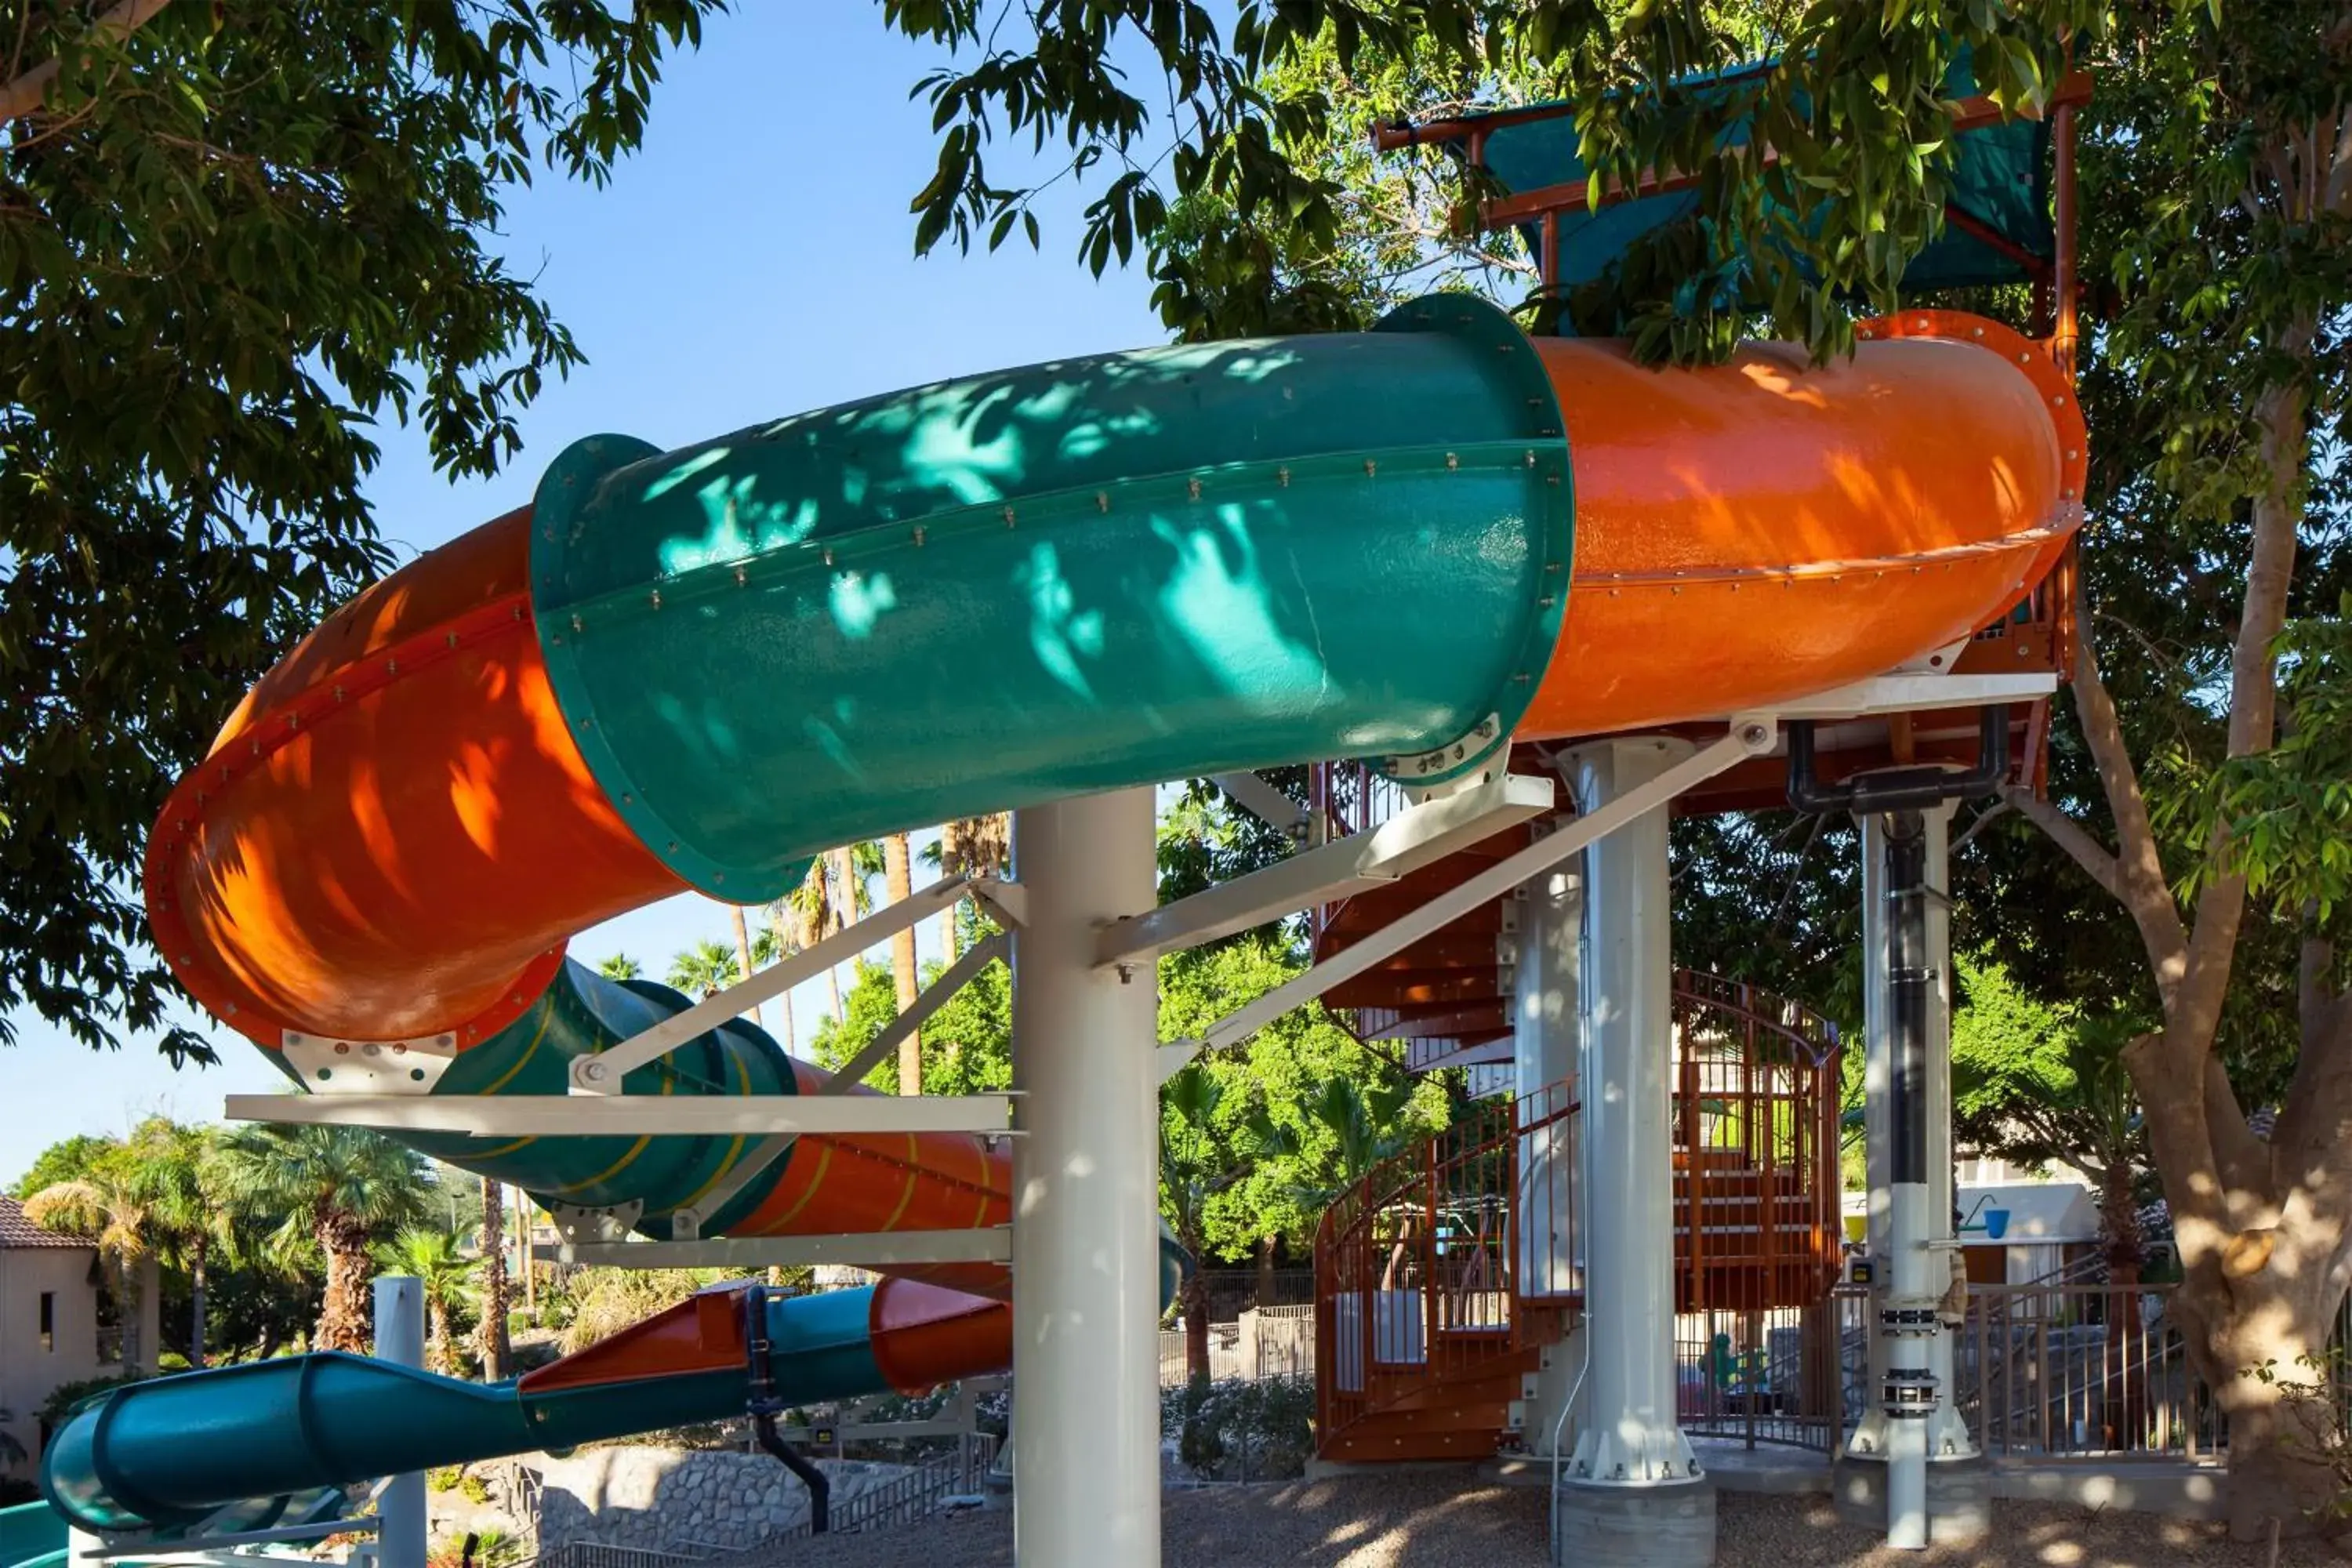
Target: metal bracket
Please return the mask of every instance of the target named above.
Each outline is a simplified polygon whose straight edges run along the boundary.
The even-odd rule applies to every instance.
[[[1211,1026],[1199,1039],[1168,1042],[1156,1058],[1162,1082],[1199,1051],[1234,1045],[1287,1012],[1377,964],[1613,832],[1749,758],[1770,753],[1777,742],[1777,722],[1770,713],[1735,715],[1727,733],[1646,783],[1578,817],[1385,927],[1360,939]],[[1286,866],[1309,858],[1295,857]]]
[[[1146,913],[1106,925],[1097,944],[1097,967],[1137,963],[1163,952],[1194,947],[1287,913],[1383,884],[1554,808],[1558,794],[1552,780],[1502,773],[1477,786],[1410,807],[1368,833],[1350,835]]]
[[[971,879],[966,889],[999,926],[1008,931],[1020,930],[1028,923],[1028,890],[1016,881],[1001,878],[975,877]]]
[[[546,1210],[556,1231],[568,1243],[621,1243],[631,1235],[643,1212],[642,1201],[632,1200],[625,1204],[604,1207],[591,1207],[561,1204],[548,1205]]]
[[[972,879],[957,874],[943,879],[728,988],[597,1054],[574,1059],[569,1071],[571,1092],[575,1095],[619,1096],[625,1076],[689,1042],[699,1035],[873,947],[959,900],[972,886]]]
[[[1238,805],[1299,845],[1305,843],[1312,833],[1314,819],[1312,808],[1295,800],[1255,772],[1239,771],[1214,774],[1212,781]]]
[[[310,1035],[289,1029],[282,1032],[280,1052],[306,1088],[318,1094],[430,1094],[457,1053],[457,1040],[455,1032],[394,1041],[361,1041]]]

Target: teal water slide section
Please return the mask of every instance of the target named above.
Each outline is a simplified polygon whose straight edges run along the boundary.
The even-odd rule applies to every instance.
[[[1549,661],[1567,596],[1574,511],[1558,398],[1534,349],[1503,311],[1466,295],[1437,295],[1400,309],[1371,332],[1170,347],[1055,363],[937,384],[785,419],[667,453],[624,437],[590,437],[560,456],[536,490],[530,588],[548,671],[573,736],[609,798],[650,848],[695,887],[737,904],[780,897],[824,847],[919,824],[1143,782],[1333,756],[1388,755],[1419,783],[1465,772],[1507,737]]]
[[[748,1373],[740,1368],[535,1391],[514,1382],[478,1384],[355,1355],[323,1352],[193,1373],[117,1388],[83,1405],[55,1436],[43,1457],[42,1485],[52,1507],[87,1531],[108,1532],[194,1528],[224,1508],[247,1504],[238,1527],[275,1518],[287,1499],[375,1478],[740,1415],[748,1401]],[[777,1388],[793,1402],[821,1402],[876,1392],[886,1384],[873,1354],[868,1327],[872,1288],[768,1301]]]

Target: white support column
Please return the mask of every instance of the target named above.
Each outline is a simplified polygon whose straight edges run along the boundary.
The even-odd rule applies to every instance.
[[[424,1568],[427,1552],[428,1521],[425,1477],[420,1471],[390,1478],[380,1497],[376,1550],[380,1568]],[[422,1367],[425,1362],[425,1320],[421,1282],[408,1276],[379,1276],[373,1283],[374,1356],[403,1366]]]
[[[1027,891],[1026,923],[1013,939],[1013,1069],[1020,1137],[1014,1143],[1014,1537],[1020,1568],[1090,1568],[1104,1562],[1155,1568],[1160,1559],[1160,1456],[1157,1339],[1160,1280],[1157,1215],[1156,966],[1148,957],[1121,971],[1094,967],[1101,926],[1150,910],[1156,901],[1153,791],[1140,788],[1066,800],[1014,813],[1015,876]]]
[[[1514,1057],[1516,1094],[1522,1121],[1551,1116],[1567,1102],[1579,1065],[1582,1002],[1580,978],[1583,899],[1581,866],[1573,861],[1530,878],[1506,909],[1516,915],[1514,981]],[[1562,1120],[1521,1136],[1516,1200],[1517,1292],[1524,1297],[1563,1294],[1577,1289],[1574,1184],[1577,1157],[1574,1123]],[[1567,1436],[1564,1421],[1576,1372],[1563,1341],[1544,1347],[1532,1397],[1526,1404],[1522,1440],[1528,1451],[1549,1458]]]
[[[1663,804],[1586,850],[1582,1112],[1585,1279],[1590,1360],[1584,1421],[1560,1499],[1554,1561],[1594,1565],[1641,1564],[1666,1568],[1713,1562],[1715,1513],[1712,1493],[1677,1423],[1674,1338],[1671,1091],[1674,1057],[1667,807]],[[1589,815],[1691,754],[1687,742],[1643,737],[1599,742],[1570,753],[1580,810]]]

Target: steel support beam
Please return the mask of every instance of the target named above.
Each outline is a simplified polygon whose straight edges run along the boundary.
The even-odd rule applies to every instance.
[[[1562,862],[1683,793],[1751,757],[1769,753],[1775,744],[1776,726],[1772,717],[1749,715],[1735,719],[1729,733],[1637,786],[1588,811],[1553,833],[1310,968],[1214,1024],[1200,1038],[1171,1042],[1159,1053],[1165,1063],[1180,1049],[1187,1056],[1234,1044],[1281,1016],[1386,960],[1406,947]],[[1181,1068],[1178,1059],[1162,1069],[1163,1079]]]
[[[1583,868],[1573,862],[1555,867],[1523,884],[1517,894],[1512,1040],[1515,1090],[1522,1120],[1547,1118],[1565,1109],[1578,1068],[1581,1040]],[[1559,1295],[1580,1289],[1576,1251],[1574,1175],[1579,1158],[1574,1121],[1560,1119],[1520,1135],[1514,1200],[1517,1245],[1516,1290],[1522,1297]],[[1556,1458],[1566,1433],[1575,1370],[1569,1362],[1563,1340],[1543,1346],[1523,1427],[1525,1444],[1538,1456]]]
[[[1098,929],[1151,909],[1156,897],[1153,792],[1146,787],[1069,799],[1014,813],[1015,874],[1028,891],[1030,921],[1013,941],[1013,1065],[1023,1140],[1014,1147],[1014,1556],[1023,1568],[1157,1568],[1160,1557],[1158,1109],[1152,1068],[1157,990],[1150,969],[1130,978],[1097,966]]]
[[[1004,1226],[959,1230],[920,1230],[828,1236],[720,1238],[691,1240],[561,1243],[533,1247],[537,1260],[563,1264],[603,1265],[629,1268],[738,1268],[831,1264],[874,1268],[954,1263],[1010,1263],[1012,1256],[1011,1234]]]
[[[1231,800],[1272,827],[1295,840],[1303,842],[1313,828],[1313,808],[1296,801],[1255,772],[1238,771],[1214,774],[1213,781]]]
[[[1001,931],[976,944],[919,994],[915,1004],[887,1025],[867,1046],[842,1066],[815,1091],[823,1095],[846,1094],[857,1087],[867,1072],[894,1055],[903,1038],[929,1020],[947,1001],[982,969],[1009,951],[1009,941]],[[799,1135],[790,1132],[769,1135],[691,1207],[674,1210],[670,1216],[674,1239],[698,1239],[702,1223],[791,1149]]]
[[[976,891],[971,878],[956,875],[942,879],[856,923],[772,965],[598,1054],[575,1059],[570,1069],[571,1092],[575,1095],[618,1096],[625,1075],[656,1059],[710,1029],[872,948],[958,901],[968,891]]]
[[[1002,1093],[959,1097],[807,1096],[376,1096],[236,1095],[226,1097],[226,1116],[234,1121],[366,1126],[392,1131],[467,1133],[478,1137],[790,1134],[860,1135],[919,1132],[1007,1133],[1012,1097]]]
[[[1349,836],[1104,929],[1097,942],[1097,962],[1102,965],[1138,964],[1161,952],[1195,947],[1292,912],[1378,887],[1554,808],[1556,789],[1549,779],[1503,773],[1472,788],[1412,806],[1369,833]]]

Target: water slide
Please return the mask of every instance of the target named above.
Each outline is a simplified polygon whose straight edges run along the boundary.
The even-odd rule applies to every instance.
[[[1155,348],[973,376],[775,421],[670,452],[624,436],[591,437],[561,454],[523,509],[418,559],[331,617],[256,687],[157,823],[145,868],[153,930],[186,988],[317,1093],[390,1072],[419,1094],[562,1094],[570,1065],[687,1005],[667,987],[606,981],[565,955],[572,934],[687,889],[741,905],[779,897],[832,844],[1109,787],[1333,757],[1370,757],[1414,785],[1458,777],[1508,743],[1705,721],[1867,678],[1947,647],[2008,611],[2049,569],[2079,521],[2084,438],[2063,378],[2038,347],[1994,322],[1931,311],[1873,324],[1853,358],[1816,368],[1793,346],[1757,344],[1717,369],[1648,371],[1612,342],[1530,337],[1475,298],[1435,295],[1360,333]],[[479,1387],[333,1355],[190,1374],[115,1392],[68,1426],[45,1462],[48,1497],[92,1529],[162,1527],[329,1483],[706,1418],[742,1407],[741,1331],[693,1305],[511,1384]],[[766,1237],[996,1225],[1007,1218],[1007,1160],[966,1136],[807,1137],[705,1219],[703,1236]],[[780,1383],[800,1401],[979,1373],[1009,1361],[1003,1270],[960,1264],[772,1307]],[[425,1152],[566,1205],[628,1206],[655,1238],[745,1156],[747,1139],[550,1137],[505,1142],[404,1133]],[[630,1094],[804,1093],[823,1074],[739,1021],[628,1077]]]

